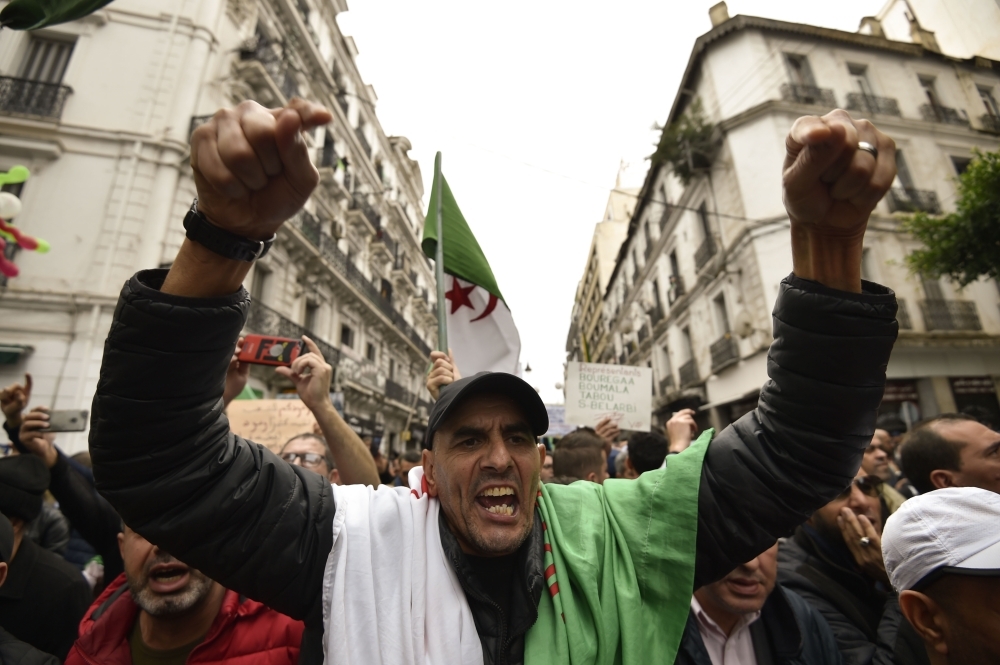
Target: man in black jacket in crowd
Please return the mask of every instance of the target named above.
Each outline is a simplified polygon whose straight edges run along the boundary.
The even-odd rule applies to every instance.
[[[221,405],[225,371],[248,308],[248,296],[241,286],[253,259],[282,224],[300,209],[319,180],[300,132],[330,122],[330,113],[300,99],[283,109],[266,110],[251,102],[219,112],[192,135],[192,161],[198,193],[197,209],[215,228],[186,239],[169,271],[140,272],[125,285],[106,344],[90,439],[97,486],[133,529],[225,585],[308,623],[302,662],[317,662],[322,623],[323,576],[333,544],[333,493],[328,482],[231,433]],[[850,483],[874,431],[875,411],[883,393],[885,368],[897,330],[895,297],[887,289],[860,281],[860,257],[868,215],[894,180],[894,144],[871,125],[837,110],[823,118],[800,118],[789,135],[783,175],[784,197],[791,224],[794,274],[783,282],[775,311],[775,340],[768,360],[771,381],[763,388],[758,409],[716,436],[705,455],[698,496],[696,587],[712,582],[763,551]],[[511,597],[510,615],[532,618],[544,586],[542,529],[531,527],[543,448],[518,486],[524,505],[516,528],[530,527],[508,554],[521,553],[510,582],[524,592]],[[486,662],[523,663],[525,620],[514,635],[507,615],[479,602],[470,603]],[[453,533],[462,527],[443,517],[442,546],[464,558]],[[463,506],[442,506],[441,515],[459,514]],[[205,224],[192,212],[192,227]]]
[[[928,661],[921,640],[902,616],[897,596],[892,590],[882,556],[880,537],[883,523],[880,493],[881,478],[870,476],[860,469],[854,483],[839,497],[820,509],[787,540],[781,544],[779,555],[779,582],[802,596],[822,614],[833,631],[846,665],[890,664],[907,665],[926,665]]]
[[[7,665],[59,665],[60,660],[54,656],[40,651],[26,642],[18,639],[0,626],[0,663]],[[9,520],[0,513],[0,588],[5,583],[13,553],[15,541],[14,530]]]

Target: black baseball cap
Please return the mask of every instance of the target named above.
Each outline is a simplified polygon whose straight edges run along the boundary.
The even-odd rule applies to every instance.
[[[469,377],[460,379],[440,389],[439,398],[434,404],[429,414],[425,445],[429,450],[432,446],[434,434],[463,400],[473,395],[484,394],[500,394],[508,396],[522,409],[535,436],[542,436],[547,430],[549,425],[548,414],[544,404],[536,391],[527,383],[518,377],[509,373],[484,371]]]

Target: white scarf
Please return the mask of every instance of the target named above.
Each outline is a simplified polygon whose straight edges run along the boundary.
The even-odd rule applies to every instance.
[[[439,502],[427,495],[420,466],[410,471],[410,486],[422,489],[381,486],[376,491],[370,486],[332,486],[336,509],[333,524],[333,547],[329,556],[323,581],[324,639],[325,662],[330,665],[483,665],[482,648],[468,603],[456,575],[441,547],[438,516]]]

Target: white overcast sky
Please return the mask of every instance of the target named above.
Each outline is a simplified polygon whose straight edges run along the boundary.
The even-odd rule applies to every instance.
[[[522,343],[521,360],[533,370],[526,377],[548,403],[561,403],[565,343],[576,286],[582,273],[595,222],[599,221],[622,159],[631,166],[624,185],[640,186],[655,139],[651,126],[666,119],[695,39],[711,28],[707,10],[716,0],[580,2],[560,0],[509,0],[500,4],[461,0],[350,0],[350,11],[338,18],[343,31],[356,39],[359,70],[378,95],[377,113],[386,134],[407,135],[423,171],[425,190],[429,193],[435,150],[443,152],[443,168],[458,202],[484,250],[519,329]],[[876,14],[885,0],[840,0],[836,2],[757,0],[730,0],[730,15],[745,14],[855,31],[862,16]]]

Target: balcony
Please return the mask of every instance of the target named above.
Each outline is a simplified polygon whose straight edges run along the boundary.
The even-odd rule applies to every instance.
[[[736,339],[732,337],[731,333],[727,332],[719,339],[711,345],[710,349],[712,365],[712,371],[715,372],[735,363],[740,359],[739,347]]]
[[[674,274],[670,276],[670,282],[668,290],[668,303],[673,304],[676,300],[685,295],[685,284],[682,276]]]
[[[869,95],[862,93],[854,92],[847,95],[847,109],[860,112],[869,115],[888,115],[900,117],[901,115],[896,99]]]
[[[364,387],[368,388],[377,393],[384,393],[387,388],[387,382],[384,374],[376,364],[366,360],[356,360],[346,355],[342,355],[338,368],[338,372],[341,377]]]
[[[353,221],[370,226],[369,231],[373,233],[377,231],[381,226],[381,215],[363,198],[356,196],[352,198],[349,206],[348,217]]]
[[[272,92],[280,93],[280,97],[275,99],[275,101],[287,102],[291,98],[299,95],[299,88],[292,72],[287,68],[280,44],[274,43],[258,34],[254,48],[244,49],[239,52],[240,61],[244,66],[257,64],[270,79],[266,82],[272,88]]]
[[[372,151],[371,147],[365,135],[362,126],[355,129],[356,135],[364,151],[367,156],[371,157]]]
[[[780,88],[782,99],[790,102],[807,105],[820,106],[829,109],[833,109],[837,107],[835,95],[831,89],[825,89],[814,86],[785,83]]]
[[[697,384],[700,380],[700,379],[696,362],[693,358],[682,365],[679,370],[680,387],[683,389]]]
[[[996,134],[1000,134],[1000,117],[989,113],[980,116],[980,128],[984,131]]]
[[[407,257],[401,254],[395,257],[393,265],[393,277],[397,285],[413,294],[417,293],[416,286],[416,272],[412,269],[411,264]]]
[[[257,301],[252,301],[246,324],[246,329],[257,334],[298,339],[303,335],[307,335],[316,343],[323,355],[325,360],[332,365],[337,366],[340,358],[340,352],[333,346],[325,341],[314,332],[301,326],[262,303]]]
[[[981,331],[982,327],[975,302],[958,300],[923,300],[919,302],[927,331]]]
[[[659,381],[659,394],[664,396],[670,391],[674,389],[674,380],[673,375],[669,374]]]
[[[715,255],[716,250],[713,238],[710,236],[707,236],[696,251],[695,256],[695,260],[696,270],[701,270],[704,265]]]
[[[385,394],[386,398],[394,400],[409,407],[414,401],[414,394],[403,386],[391,380],[386,380],[385,387]]]
[[[956,125],[969,127],[970,122],[965,111],[943,106],[936,104],[925,104],[920,107],[921,117],[926,121],[939,123]]]
[[[901,330],[912,330],[912,322],[905,299],[897,299],[898,308],[896,318],[898,325]]]
[[[371,248],[373,256],[384,261],[391,261],[396,254],[397,248],[396,243],[384,228],[378,228],[374,237],[371,242]]]
[[[928,190],[921,190],[909,188],[892,187],[886,199],[891,212],[903,212],[907,213],[924,212],[930,214],[941,214],[941,209],[936,192]]]
[[[0,113],[53,121],[59,121],[67,96],[73,91],[70,87],[58,84],[47,83],[20,78],[0,76]]]

